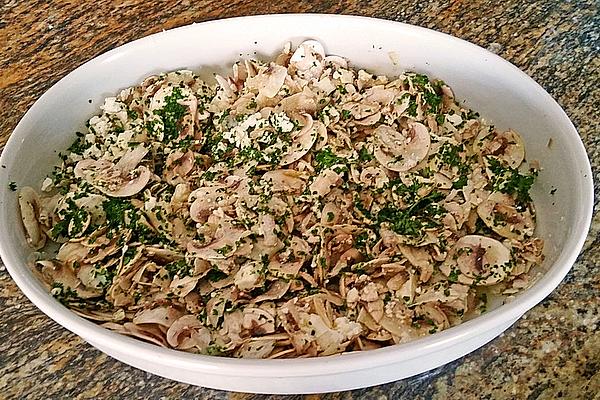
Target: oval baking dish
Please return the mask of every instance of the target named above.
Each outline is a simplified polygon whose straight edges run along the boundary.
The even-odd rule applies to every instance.
[[[447,363],[472,351],[493,339],[554,290],[570,269],[581,249],[589,228],[593,205],[593,187],[589,162],[578,133],[560,106],[534,81],[516,67],[484,49],[447,35],[405,24],[360,17],[325,15],[271,15],[228,19],[191,25],[163,32],[129,43],[95,58],[73,71],[47,91],[28,111],[15,129],[2,153],[0,176],[0,254],[13,279],[30,300],[54,320],[109,355],[135,367],[175,380],[213,388],[249,392],[276,393],[309,393],[345,390],[379,384],[411,376]],[[409,343],[369,351],[310,359],[246,360],[197,355],[162,348],[109,331],[79,317],[57,302],[35,277],[28,264],[32,254],[21,227],[16,196],[7,183],[37,186],[57,160],[57,152],[72,143],[73,135],[98,109],[104,98],[138,82],[149,74],[185,68],[203,72],[223,71],[241,57],[271,58],[289,40],[295,45],[308,38],[319,40],[329,53],[343,55],[355,66],[391,76],[410,70],[443,79],[468,106],[480,112],[483,117],[501,129],[513,128],[521,133],[526,146],[528,160],[538,160],[542,168],[532,192],[538,219],[537,234],[545,243],[541,278],[530,288],[521,292],[505,304],[458,326]]]

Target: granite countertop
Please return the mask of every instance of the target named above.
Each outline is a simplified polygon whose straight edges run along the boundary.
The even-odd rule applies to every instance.
[[[54,83],[85,61],[119,45],[161,30],[211,19],[252,14],[287,12],[316,12],[357,14],[406,22],[448,33],[485,47],[514,63],[535,79],[561,104],[576,126],[588,151],[595,173],[600,165],[600,56],[600,9],[597,0],[467,1],[410,0],[401,2],[352,0],[309,2],[284,1],[255,3],[247,0],[218,1],[214,0],[147,2],[132,0],[114,2],[105,0],[53,1],[32,0],[25,2],[6,0],[0,6],[0,148],[30,105]],[[600,280],[599,215],[595,213],[591,231],[582,253],[572,270],[556,291],[498,338],[471,354],[440,368],[409,379],[362,390],[324,395],[294,396],[266,396],[224,392],[186,385],[154,376],[123,364],[101,353],[48,318],[26,299],[0,263],[0,398],[59,399],[115,398],[280,399],[423,399],[464,398],[511,399],[600,398]]]

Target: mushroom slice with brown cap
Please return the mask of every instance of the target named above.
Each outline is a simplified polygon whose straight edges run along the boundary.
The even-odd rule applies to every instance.
[[[332,169],[324,169],[309,186],[310,193],[317,196],[322,197],[326,195],[336,186],[342,183],[342,174],[336,172]]]
[[[374,153],[377,160],[384,166],[392,171],[403,172],[410,170],[414,167],[427,156],[430,146],[430,136],[427,128],[422,124],[415,122],[411,122],[406,130],[400,132],[393,128],[387,125],[381,125],[376,128],[373,133],[376,140],[376,145]]]
[[[190,216],[193,221],[198,222],[204,222],[211,212],[219,206],[218,201],[226,197],[226,185],[220,184],[216,184],[211,186],[200,187],[192,192],[188,197],[188,201],[191,202],[190,209]]]
[[[487,226],[500,235],[509,239],[522,240],[526,237],[533,235],[535,225],[533,217],[528,209],[521,211],[517,210],[514,199],[505,194],[494,192],[477,207],[477,212],[480,217]]]
[[[275,347],[276,340],[261,340],[259,341],[252,341],[244,343],[235,353],[236,357],[251,359],[262,359],[266,358],[271,354]]]
[[[163,332],[155,325],[146,325],[142,327],[136,325],[132,323],[119,324],[112,322],[108,322],[101,324],[101,326],[125,335],[144,340],[162,347],[168,347],[166,341],[165,341]]]
[[[250,332],[252,336],[269,334],[275,332],[275,317],[269,312],[261,308],[251,307],[246,307],[243,312],[242,327],[246,330]]]
[[[26,235],[27,241],[31,247],[37,250],[41,249],[46,243],[46,237],[38,220],[40,211],[40,200],[36,192],[30,187],[25,186],[19,192],[18,201],[22,220]]]
[[[85,159],[78,162],[74,169],[74,175],[79,178],[82,178],[104,194],[114,197],[129,197],[134,195],[141,191],[148,183],[152,175],[149,169],[144,165],[136,167],[147,153],[147,149],[140,145],[124,154],[119,161],[115,164],[107,160],[101,160]]]
[[[516,131],[510,130],[500,133],[495,132],[491,133],[488,131],[483,130],[475,140],[473,146],[474,151],[486,155],[494,156],[505,162],[510,168],[518,168],[524,160],[525,154],[525,149],[523,141],[521,137]]]
[[[205,246],[199,246],[195,241],[190,241],[187,246],[187,250],[196,257],[211,261],[224,259],[232,255],[241,244],[241,239],[252,234],[251,231],[239,228],[233,228],[229,226],[225,226],[217,232],[217,236],[213,242]]]
[[[210,343],[212,338],[210,330],[203,326],[202,324],[195,315],[184,315],[174,321],[167,331],[166,338],[169,345],[175,348],[183,350],[191,349],[195,347],[200,351],[204,351]]]
[[[325,128],[322,122],[318,121],[313,121],[313,118],[308,114],[302,114],[305,120],[305,124],[301,130],[292,132],[292,142],[287,152],[282,157],[279,163],[281,165],[288,165],[302,158],[312,147],[315,143],[318,136],[321,136],[320,131]]]
[[[188,174],[194,169],[195,163],[195,154],[190,150],[183,152],[179,150],[175,150],[167,156],[163,176],[167,182],[173,185],[185,183],[185,180]]]
[[[495,284],[505,279],[510,273],[513,267],[510,250],[500,242],[494,239],[488,237],[477,235],[468,235],[460,238],[449,252],[445,262],[440,266],[440,270],[447,276],[458,273],[458,282],[469,285],[474,284],[480,286],[487,286]]]
[[[133,324],[157,324],[166,327],[170,327],[177,319],[181,317],[183,313],[176,308],[171,306],[164,306],[162,307],[156,307],[158,308],[144,310],[137,314],[133,319]]]
[[[306,174],[292,169],[278,169],[276,170],[268,171],[262,176],[262,180],[272,184],[272,190],[275,192],[302,192],[306,183],[307,178]]]

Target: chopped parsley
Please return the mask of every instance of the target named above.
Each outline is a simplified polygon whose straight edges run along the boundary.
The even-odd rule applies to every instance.
[[[326,169],[338,164],[346,164],[346,159],[342,157],[337,156],[330,148],[326,148],[321,150],[316,153],[315,157],[315,161],[317,165],[318,170]]]
[[[423,87],[429,83],[429,79],[426,75],[420,74],[414,74],[416,75],[412,78],[412,82],[417,85]]]
[[[390,228],[395,232],[399,234],[413,237],[420,236],[424,228],[434,227],[440,224],[435,220],[445,212],[436,202],[444,198],[442,193],[434,191],[419,200],[406,209],[402,210],[393,205],[387,206],[380,210],[377,216],[378,223],[386,222],[390,224]]]
[[[409,105],[406,111],[409,116],[416,117],[417,115],[417,107],[416,96],[410,96]]]
[[[458,282],[458,276],[460,272],[456,269],[452,269],[449,275],[448,276],[448,281],[453,282],[453,283]]]
[[[371,161],[374,157],[372,153],[371,154],[365,146],[364,146],[359,150],[358,155],[360,161],[365,162]]]
[[[154,111],[154,114],[160,117],[163,127],[163,139],[166,141],[173,141],[178,137],[180,129],[178,125],[181,118],[188,112],[186,107],[178,103],[178,100],[184,99],[180,88],[174,87],[172,91],[171,95],[165,97],[165,104],[163,108]],[[149,132],[156,133],[155,131],[157,126],[156,124],[147,124],[146,128]]]
[[[50,233],[53,238],[68,237],[75,237],[85,231],[84,226],[89,217],[89,213],[84,209],[78,207],[72,199],[67,199],[67,208],[57,212],[61,220],[55,224],[51,230]]]
[[[83,133],[77,131],[76,136],[77,136],[75,140],[67,150],[72,153],[76,154],[81,155],[83,154],[85,150],[91,147],[92,143],[86,141]]]
[[[170,277],[173,278],[177,276],[180,278],[191,275],[191,267],[187,263],[185,259],[182,259],[177,261],[172,262],[166,265],[165,268],[169,274]]]
[[[222,247],[214,250],[216,251],[216,252],[222,255],[225,255],[229,253],[233,250],[233,247],[230,245],[226,245]]]
[[[138,114],[135,110],[129,109],[127,111],[127,115],[129,119],[135,120],[138,119],[139,115]]]
[[[490,169],[494,175],[492,182],[492,190],[511,195],[514,195],[517,201],[522,204],[532,201],[529,192],[537,176],[537,171],[533,170],[528,174],[521,174],[517,169],[503,166],[500,161],[492,157],[487,157]]]
[[[435,114],[439,112],[441,101],[442,103],[442,97],[437,95],[435,92],[429,91],[428,90],[424,92],[424,98],[425,102],[428,106],[428,112],[431,113]]]
[[[59,282],[53,282],[51,286],[52,287],[51,292],[52,296],[65,306],[69,303],[81,300],[75,291],[69,287],[65,288],[63,284]]]
[[[130,201],[118,198],[111,198],[108,200],[103,202],[102,207],[106,215],[107,223],[110,228],[117,229],[124,226],[126,213],[129,209],[130,210],[134,211],[135,209]]]
[[[453,188],[460,189],[464,187],[467,183],[469,173],[471,169],[467,163],[463,161],[461,154],[464,150],[463,145],[454,145],[450,143],[444,143],[441,147],[438,153],[438,158],[441,162],[441,163],[450,167],[454,167],[458,168],[459,178],[453,182]]]
[[[212,282],[216,282],[221,280],[227,277],[227,274],[219,270],[220,269],[213,268],[208,272],[206,276],[209,281]]]
[[[14,192],[15,191],[17,190],[17,186],[16,182],[12,181],[10,182],[9,182],[8,186],[10,190]]]

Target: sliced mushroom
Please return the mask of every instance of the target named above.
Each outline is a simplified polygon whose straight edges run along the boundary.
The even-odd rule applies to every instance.
[[[168,347],[162,331],[155,325],[144,325],[143,328],[132,323],[119,324],[111,322],[106,322],[100,326],[102,326],[128,336],[130,336],[153,343],[162,347]]]
[[[78,162],[74,169],[75,176],[85,180],[104,194],[114,197],[130,197],[140,192],[149,182],[151,175],[150,170],[144,165],[136,167],[147,153],[147,150],[141,145],[139,145],[132,150],[130,150],[115,164],[106,160],[101,160],[85,159]]]
[[[360,174],[360,182],[368,186],[371,186],[377,188],[382,188],[388,184],[389,179],[385,172],[382,168],[378,167],[371,166],[363,169]]]
[[[473,284],[481,286],[487,286],[495,284],[505,279],[510,273],[513,267],[512,258],[509,249],[500,242],[492,238],[476,235],[467,235],[460,238],[449,252],[445,262],[441,265],[440,270],[448,277],[457,275],[458,282],[469,285]]]
[[[83,285],[70,267],[57,261],[36,261],[37,266],[41,267],[41,274],[45,282],[53,285],[60,284],[60,287],[53,287],[52,290],[67,291],[72,290],[80,299],[87,299],[101,296],[103,291],[92,288],[88,288]]]
[[[269,288],[266,292],[261,295],[259,295],[253,299],[254,304],[255,303],[272,300],[277,300],[281,298],[285,295],[289,289],[291,284],[289,280],[285,281],[286,280],[277,280],[271,284]]]
[[[171,282],[170,286],[171,290],[175,295],[180,297],[184,297],[190,293],[196,287],[197,283],[200,278],[199,276],[185,276],[180,278],[179,276],[175,276]]]
[[[515,130],[510,130],[500,133],[495,131],[491,132],[483,130],[475,140],[473,145],[474,151],[486,155],[494,156],[500,159],[511,168],[518,168],[524,160],[525,154],[525,149],[523,141],[520,135]]]
[[[309,186],[309,190],[311,194],[316,196],[323,197],[329,193],[336,186],[342,183],[342,175],[336,172],[332,169],[324,169]]]
[[[93,290],[97,290],[101,288],[103,283],[103,275],[100,275],[98,269],[91,265],[81,265],[77,271],[77,277],[86,288]]]
[[[307,40],[300,44],[290,58],[290,67],[294,68],[296,75],[304,79],[318,78],[320,76],[323,69],[323,60],[325,56],[325,52],[322,44],[315,40]]]
[[[30,187],[25,186],[19,191],[18,200],[22,220],[25,231],[28,244],[36,250],[42,249],[46,242],[46,236],[43,231],[39,221],[40,205],[40,200],[36,192]]]
[[[242,327],[252,335],[250,336],[269,334],[275,332],[275,317],[269,312],[261,308],[253,307],[247,307],[243,310]]]
[[[268,357],[273,351],[275,347],[276,341],[274,340],[262,340],[260,341],[252,341],[244,343],[236,352],[236,356],[241,358],[256,359],[263,359]]]
[[[334,202],[329,202],[324,205],[321,211],[321,225],[329,225],[331,226],[339,224],[343,217],[342,212],[338,206]]]
[[[300,131],[292,131],[292,141],[286,153],[282,157],[279,164],[283,166],[293,163],[303,157],[312,147],[315,144],[317,137],[321,135],[321,130],[326,129],[321,121],[313,121],[312,117],[308,114],[302,114],[306,122]]]
[[[317,106],[316,95],[306,86],[303,91],[284,98],[280,101],[280,108],[285,112],[290,115],[297,113],[306,113],[314,115],[317,110]]]
[[[160,325],[165,327],[169,327],[178,319],[184,314],[181,311],[174,307],[170,306],[164,307],[156,307],[158,308],[144,310],[138,313],[133,319],[133,324],[155,324]]]
[[[276,169],[278,170],[267,171],[262,177],[262,181],[271,182],[273,192],[280,192],[301,193],[303,190],[306,183],[306,174],[293,169]]]
[[[188,198],[188,202],[190,202],[190,217],[196,222],[205,222],[208,217],[212,212],[220,207],[224,207],[232,204],[236,201],[235,197],[228,194],[229,185],[225,184],[212,184],[214,185],[200,187],[192,192]]]
[[[433,273],[433,265],[432,259],[429,253],[425,249],[412,246],[404,245],[400,245],[399,248],[403,256],[406,257],[409,263],[420,269],[420,282],[427,282],[431,277]]]
[[[264,275],[261,270],[260,266],[255,262],[247,262],[243,264],[235,275],[234,282],[235,286],[242,291],[246,291],[251,290],[257,287],[262,287],[264,280]]]
[[[171,324],[166,334],[166,339],[170,346],[178,349],[185,350],[195,348],[202,352],[210,345],[212,337],[210,331],[205,327],[202,324],[195,315],[183,315]]]
[[[166,181],[172,185],[175,185],[184,183],[187,176],[194,169],[195,163],[195,155],[190,149],[185,153],[179,150],[175,150],[166,157],[165,168],[163,175]]]
[[[360,102],[350,102],[345,104],[344,107],[345,110],[350,112],[353,118],[357,120],[362,120],[373,115],[378,113],[380,109],[380,105],[376,103],[371,103],[362,101]]]
[[[522,240],[526,237],[532,236],[535,224],[532,215],[528,208],[523,211],[518,210],[514,200],[508,195],[496,192],[491,195],[477,207],[477,212],[480,217],[487,226],[500,235],[509,239]]]
[[[328,55],[324,57],[323,61],[325,65],[334,65],[344,69],[348,69],[348,63],[346,59],[342,57],[334,55]]]
[[[273,98],[278,94],[284,83],[288,74],[287,70],[285,67],[272,63],[267,68],[261,71],[256,75],[246,79],[246,88],[257,90],[259,95],[269,98]]]
[[[430,146],[430,136],[427,127],[419,123],[411,122],[407,130],[400,132],[393,128],[387,125],[380,125],[375,129],[374,134],[376,140],[375,157],[382,165],[391,170],[401,172],[408,171],[414,167],[427,156]]]
[[[434,327],[441,330],[448,328],[450,325],[448,318],[444,312],[434,303],[428,303],[420,305],[416,308],[417,313],[425,317],[434,324]]]

